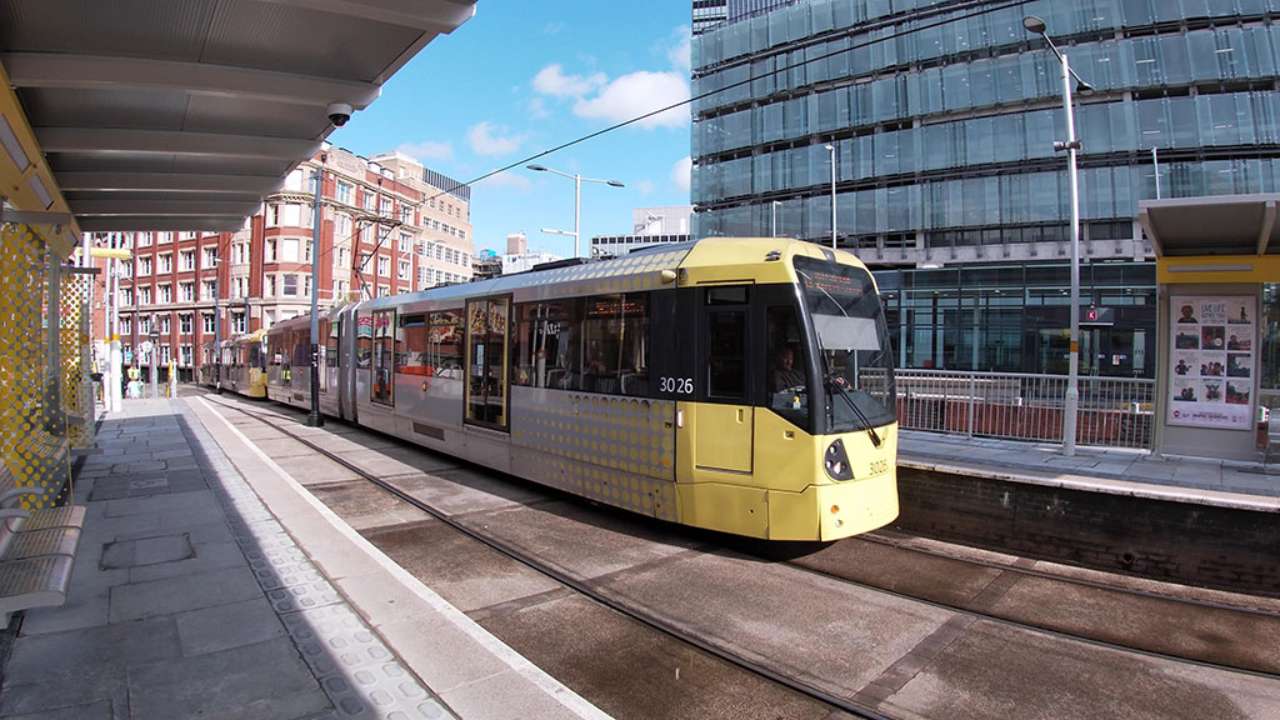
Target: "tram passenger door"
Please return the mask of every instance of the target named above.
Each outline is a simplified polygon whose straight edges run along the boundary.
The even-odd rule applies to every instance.
[[[465,387],[465,419],[469,423],[501,430],[507,430],[508,354],[509,298],[488,298],[467,301],[466,354],[467,379]]]
[[[748,343],[750,285],[705,288],[702,292],[699,322],[700,357],[696,366],[702,376],[698,380],[704,390],[700,395],[707,400],[697,406],[694,445],[694,467],[698,469],[744,474],[752,473],[754,422],[754,410],[749,400]]]

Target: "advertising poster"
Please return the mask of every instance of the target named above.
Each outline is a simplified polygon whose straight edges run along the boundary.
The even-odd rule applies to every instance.
[[[1167,422],[1171,425],[1224,429],[1251,429],[1253,422],[1253,392],[1255,376],[1256,298],[1243,296],[1220,297],[1198,296],[1172,296],[1170,303],[1170,391]]]

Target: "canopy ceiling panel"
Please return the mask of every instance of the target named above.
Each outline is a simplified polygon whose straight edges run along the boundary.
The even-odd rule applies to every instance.
[[[223,229],[240,227],[265,194],[278,188],[292,167],[313,155],[332,130],[327,109],[331,103],[345,103],[358,112],[378,97],[382,83],[439,34],[448,33],[474,15],[476,0],[12,0],[0,4],[0,62],[73,214],[85,230],[176,229]]]

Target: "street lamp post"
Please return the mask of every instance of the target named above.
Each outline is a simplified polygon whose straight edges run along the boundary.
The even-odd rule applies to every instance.
[[[311,293],[310,340],[310,411],[306,421],[307,425],[313,427],[323,426],[324,421],[320,412],[319,397],[320,386],[319,367],[319,327],[318,308],[322,210],[322,187],[323,169],[317,166],[314,176],[313,222],[311,256],[312,263],[310,288]]]
[[[220,287],[220,267],[222,260],[219,246],[219,257],[215,258],[213,265],[215,271],[214,282],[214,337],[214,350],[213,361],[214,365],[215,393],[222,394],[221,379],[221,365],[222,357],[220,345],[221,339]]]
[[[1061,68],[1063,107],[1066,118],[1067,140],[1054,142],[1055,151],[1067,150],[1071,212],[1070,232],[1071,236],[1071,262],[1069,372],[1064,406],[1063,433],[1063,454],[1070,456],[1075,454],[1079,397],[1078,373],[1079,369],[1079,241],[1080,223],[1077,157],[1081,144],[1076,136],[1072,100],[1072,79],[1077,80],[1079,92],[1088,92],[1093,88],[1071,70],[1067,56],[1059,50],[1048,36],[1045,22],[1037,16],[1026,16],[1023,23],[1026,30],[1043,38],[1060,62]]]
[[[574,230],[570,233],[566,231],[559,231],[552,234],[568,235],[572,234],[574,238],[574,257],[581,257],[580,246],[581,241],[580,226],[581,186],[583,182],[590,182],[604,184],[613,187],[621,188],[625,186],[621,181],[592,178],[586,178],[579,174],[570,174],[538,164],[531,164],[526,166],[529,170],[540,172],[550,172],[574,180],[575,186],[575,215]]]
[[[837,174],[836,159],[836,148],[834,144],[826,144],[825,148],[829,153],[830,163],[831,223],[831,245],[832,249],[837,249],[837,212],[836,189]]]
[[[777,213],[778,207],[782,204],[781,201],[771,201],[771,237],[777,237]]]

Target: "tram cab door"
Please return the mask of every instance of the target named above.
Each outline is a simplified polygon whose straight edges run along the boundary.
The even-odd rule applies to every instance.
[[[698,359],[695,366],[701,376],[695,381],[702,387],[697,395],[702,402],[697,403],[693,443],[693,461],[695,478],[707,471],[718,481],[726,481],[725,475],[749,475],[753,469],[754,410],[750,400],[749,371],[750,285],[729,285],[703,288],[699,293]]]

